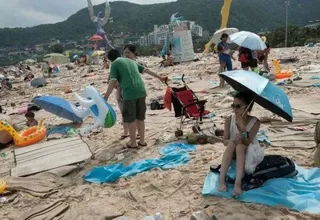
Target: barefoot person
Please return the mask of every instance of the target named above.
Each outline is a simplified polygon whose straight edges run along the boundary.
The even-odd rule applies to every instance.
[[[233,192],[234,196],[239,196],[242,192],[241,186],[242,182],[242,178],[247,167],[253,165],[246,164],[246,155],[248,146],[258,148],[258,150],[263,150],[260,146],[258,141],[256,137],[258,131],[260,127],[260,122],[257,118],[248,114],[251,112],[253,105],[253,98],[251,94],[243,93],[238,93],[234,98],[232,106],[234,113],[226,119],[225,123],[224,134],[224,145],[227,147],[223,155],[220,172],[220,184],[219,191],[227,191],[226,179],[226,175],[229,168],[233,159],[236,159],[236,179]],[[255,158],[261,162],[263,158]]]
[[[157,78],[162,81],[166,81],[168,77],[162,77],[132,60],[126,58],[122,58],[118,50],[113,49],[108,52],[108,59],[112,62],[110,70],[110,80],[109,85],[107,91],[105,95],[105,100],[107,100],[118,82],[122,91],[123,101],[123,109],[122,111],[123,121],[128,124],[129,131],[130,141],[127,145],[128,148],[137,148],[138,143],[138,147],[147,146],[145,139],[145,124],[146,104],[145,100],[147,95],[143,80],[142,79],[140,73],[146,73],[152,76]],[[136,129],[138,129],[140,136],[140,141],[137,143],[136,140]]]

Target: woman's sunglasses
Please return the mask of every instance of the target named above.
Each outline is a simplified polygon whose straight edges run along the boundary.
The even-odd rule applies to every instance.
[[[233,104],[231,104],[231,108],[234,109],[241,109],[247,107],[247,105]]]

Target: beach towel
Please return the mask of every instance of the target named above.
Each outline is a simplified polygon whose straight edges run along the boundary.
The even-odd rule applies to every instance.
[[[84,176],[84,180],[88,182],[95,183],[99,184],[108,182],[109,183],[116,182],[119,178],[133,176],[139,173],[144,172],[150,170],[154,168],[168,169],[184,165],[190,160],[190,156],[188,152],[196,150],[196,146],[182,143],[171,143],[160,150],[160,152],[163,156],[160,158],[155,158],[147,159],[135,162],[125,167],[122,163],[117,164],[113,164],[94,168],[90,171]]]
[[[244,202],[262,204],[270,206],[283,206],[293,210],[318,214],[320,213],[320,168],[315,168],[308,170],[296,165],[296,168],[298,172],[297,176],[293,178],[280,178],[268,180],[261,187],[247,191],[245,191],[239,196],[234,199]],[[211,172],[206,176],[202,192],[203,196],[216,196],[228,198],[232,198],[233,185],[228,184],[228,192],[218,192],[219,184],[219,174]],[[228,172],[228,177],[235,179],[235,163],[233,163]]]
[[[315,167],[319,167],[320,169],[320,121],[318,121],[316,125],[314,137],[316,144],[316,150],[314,158],[314,165]]]

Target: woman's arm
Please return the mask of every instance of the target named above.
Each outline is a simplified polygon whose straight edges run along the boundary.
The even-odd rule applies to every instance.
[[[258,120],[257,120],[253,127],[251,129],[247,134],[248,134],[246,138],[245,136],[242,140],[242,142],[243,144],[248,146],[249,144],[250,146],[250,142],[251,144],[253,140],[256,136],[260,128],[261,124],[262,123]]]
[[[226,146],[229,144],[230,138],[230,128],[231,120],[231,116],[230,116],[225,119],[224,130],[223,144]]]

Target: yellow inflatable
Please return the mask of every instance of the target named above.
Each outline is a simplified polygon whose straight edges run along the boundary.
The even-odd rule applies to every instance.
[[[287,70],[282,70],[280,64],[279,60],[275,59],[272,61],[274,66],[276,70],[275,71],[275,78],[278,79],[283,79],[292,77],[293,73],[290,69],[289,71],[290,68],[288,66]]]
[[[46,127],[43,124],[44,119],[41,119],[39,125],[28,128],[19,133],[11,126],[5,121],[0,121],[0,130],[9,132],[12,136],[16,146],[21,147],[22,147],[34,144],[42,140],[46,137],[47,131]]]
[[[228,22],[230,13],[230,9],[232,4],[232,0],[224,0],[224,4],[221,10],[221,27],[218,29],[220,30],[227,27]],[[204,53],[208,53],[212,44],[213,44],[212,39],[205,45],[205,48]]]
[[[0,179],[0,194],[3,193],[6,188],[6,182]]]

